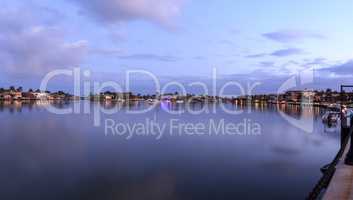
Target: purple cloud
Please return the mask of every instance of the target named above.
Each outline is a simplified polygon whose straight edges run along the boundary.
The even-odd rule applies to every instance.
[[[287,30],[285,31],[279,31],[266,33],[262,34],[262,36],[268,39],[279,42],[284,43],[286,43],[310,38],[315,39],[323,39],[325,38],[323,35],[316,33],[304,31],[292,30]]]
[[[261,53],[259,54],[255,54],[247,55],[246,58],[258,58],[263,57],[269,55],[265,53]]]
[[[301,49],[295,48],[289,48],[287,49],[283,49],[277,50],[271,53],[264,53],[248,55],[247,54],[246,58],[259,58],[267,56],[285,57],[286,56],[297,55],[302,54],[305,52]]]
[[[45,72],[54,68],[64,68],[76,66],[80,64],[87,51],[87,42],[85,41],[67,42],[63,31],[56,26],[50,26],[37,17],[39,11],[33,11],[33,13],[23,9],[17,8],[19,9],[4,9],[0,11],[0,65],[4,72],[12,74],[16,74],[20,73],[25,74],[37,74]]]
[[[353,75],[353,60],[350,60],[342,64],[337,65],[330,67],[320,69],[319,71],[324,72],[334,73],[336,75]]]
[[[260,66],[265,67],[273,67],[275,63],[270,61],[263,61],[259,63]]]
[[[290,48],[286,49],[283,49],[275,51],[269,55],[280,57],[282,57],[294,55],[303,54],[304,52],[303,50],[296,48]]]
[[[91,1],[83,0],[69,0],[77,3],[82,8],[81,13],[91,16],[100,21],[104,23],[111,24],[117,24],[124,21],[139,20],[143,20],[148,21],[159,24],[166,27],[170,27],[173,26],[171,22],[174,17],[180,14],[180,13],[184,0],[120,0],[89,0]]]
[[[121,56],[124,52],[124,50],[122,49],[107,49],[101,48],[97,48],[95,49],[90,49],[89,53],[94,54],[108,56]]]

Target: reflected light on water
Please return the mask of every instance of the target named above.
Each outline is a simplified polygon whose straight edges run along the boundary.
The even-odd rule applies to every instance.
[[[172,119],[177,119],[182,123],[201,123],[208,124],[210,119],[217,121],[224,120],[228,123],[241,123],[245,120],[261,124],[261,136],[223,135],[170,135],[166,132],[165,136],[159,140],[148,136],[134,137],[130,141],[118,136],[105,136],[103,127],[93,127],[92,115],[84,114],[57,115],[47,112],[45,108],[50,105],[60,108],[72,107],[74,103],[85,103],[83,102],[66,102],[30,101],[28,102],[0,102],[0,125],[2,129],[0,136],[0,153],[2,170],[0,172],[0,199],[140,199],[144,197],[151,199],[237,199],[240,195],[246,199],[303,199],[321,175],[319,168],[331,161],[339,146],[339,135],[337,131],[327,131],[320,118],[324,111],[319,108],[312,108],[305,106],[290,106],[266,104],[257,104],[249,107],[244,104],[224,104],[227,109],[239,110],[244,109],[243,113],[236,115],[229,114],[223,111],[218,104],[208,104],[196,103],[189,106],[192,110],[200,110],[205,107],[216,108],[216,112],[204,113],[195,116],[187,112],[177,115],[169,114],[167,110],[185,110],[185,104],[160,103],[151,111],[137,115],[126,114],[125,110],[134,109],[143,109],[152,105],[145,102],[89,102],[90,106],[101,106],[107,109],[122,108],[112,115],[102,115],[103,119],[113,119],[121,123],[143,123],[147,118],[156,119],[158,124],[167,123]],[[308,134],[292,126],[277,113],[280,110],[292,116],[314,116],[314,133]]]

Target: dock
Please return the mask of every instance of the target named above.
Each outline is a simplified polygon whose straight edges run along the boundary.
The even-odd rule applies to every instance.
[[[353,103],[344,102],[344,105],[342,101],[345,100],[343,95],[345,90],[348,88],[353,88],[353,85],[341,85],[341,100],[340,110],[341,136],[341,143],[340,148],[332,162],[322,167],[321,171],[323,175],[309,194],[306,199],[309,200],[315,200],[319,199],[328,200],[353,200],[353,118],[352,107],[346,106]]]
[[[344,159],[349,149],[350,145],[349,143],[346,147],[345,152],[340,161],[336,167],[336,170],[324,195],[322,200],[353,200],[353,166],[348,165],[344,164]]]

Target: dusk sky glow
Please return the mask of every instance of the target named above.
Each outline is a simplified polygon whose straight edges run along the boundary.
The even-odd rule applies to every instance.
[[[104,81],[120,77],[129,69],[141,69],[149,71],[162,79],[187,81],[196,77],[207,80],[212,75],[212,68],[216,67],[220,81],[231,79],[242,81],[255,80],[265,83],[260,92],[271,92],[283,78],[309,67],[315,67],[315,88],[323,88],[330,87],[336,89],[340,83],[353,83],[353,25],[352,1],[309,0],[286,1],[270,0],[266,1],[202,0],[62,0],[55,1],[43,0],[21,1],[17,0],[3,0],[0,4],[0,84],[3,88],[12,85],[21,85],[26,88],[39,86],[39,80],[51,70],[79,67],[91,70],[95,79]],[[70,87],[66,82],[54,87],[66,89]]]

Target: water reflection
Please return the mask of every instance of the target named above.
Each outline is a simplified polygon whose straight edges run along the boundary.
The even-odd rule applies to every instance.
[[[339,134],[325,131],[325,127],[321,121],[322,109],[296,106],[280,106],[269,104],[256,104],[250,107],[234,104],[225,104],[226,109],[244,111],[238,115],[233,115],[223,111],[219,104],[207,104],[197,103],[189,105],[192,110],[214,109],[218,112],[203,113],[197,116],[187,112],[177,115],[169,114],[168,110],[178,111],[188,109],[186,104],[160,103],[151,111],[137,115],[128,115],[124,110],[137,110],[152,106],[145,102],[120,103],[116,102],[88,102],[92,106],[99,106],[106,109],[122,108],[112,115],[103,115],[103,119],[111,118],[123,123],[143,122],[147,118],[155,118],[161,124],[177,117],[180,122],[199,123],[208,123],[209,119],[219,120],[223,119],[227,122],[241,122],[244,118],[261,123],[263,132],[260,136],[218,135],[192,136],[182,135],[174,136],[168,135],[160,140],[150,137],[137,137],[129,140],[116,136],[105,136],[103,127],[93,127],[92,115],[84,114],[56,115],[45,111],[48,104],[60,108],[72,107],[74,104],[87,102],[54,102],[30,101],[28,102],[0,102],[0,159],[1,168],[0,175],[0,199],[91,199],[103,200],[118,199],[183,199],[252,199],[303,199],[321,175],[319,169],[330,161],[339,148]],[[277,112],[282,111],[293,117],[306,116],[314,116],[314,133],[308,134],[290,125]]]
[[[156,105],[147,103],[144,101],[132,101],[128,102],[106,101],[95,102],[83,101],[77,101],[73,103],[73,101],[54,100],[52,101],[0,101],[0,111],[8,110],[11,112],[20,112],[24,108],[31,110],[35,108],[38,109],[45,109],[50,105],[59,108],[66,108],[70,106],[73,107],[73,104],[78,102],[81,104],[99,105],[101,107],[108,110],[111,109],[115,109],[120,110],[121,108],[132,109],[143,109],[149,106],[153,106],[157,108],[161,108],[165,110],[183,111],[184,112],[190,109],[195,111],[210,110],[215,107],[219,108],[220,103],[192,103],[188,104],[184,103],[161,102]],[[318,107],[314,107],[295,105],[289,105],[281,104],[279,105],[263,103],[256,103],[251,106],[243,104],[239,104],[223,103],[225,108],[231,110],[242,110],[246,112],[250,112],[253,110],[259,112],[276,112],[281,111],[293,117],[297,117],[298,118],[302,116],[310,117],[313,116],[317,119],[322,117],[324,110]]]

